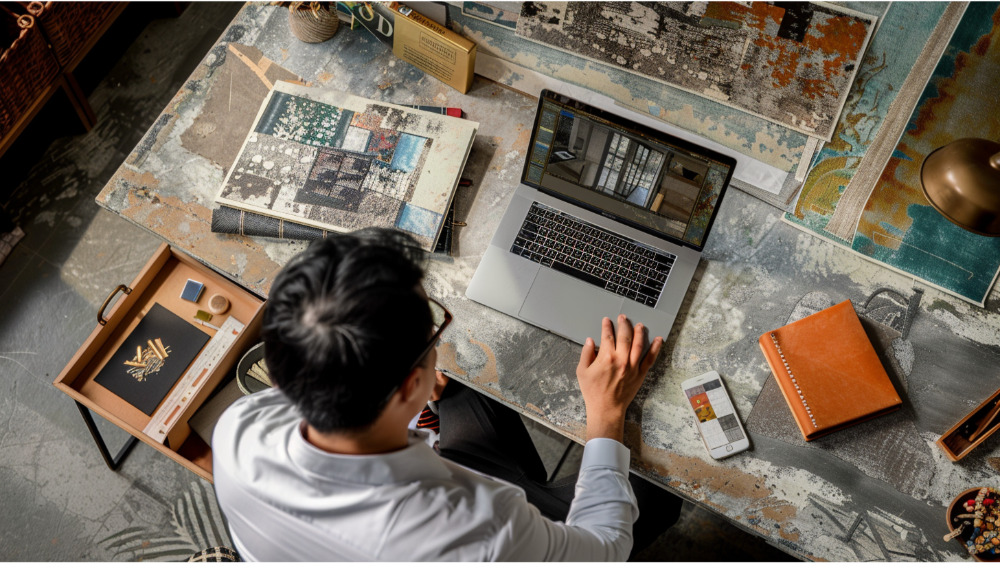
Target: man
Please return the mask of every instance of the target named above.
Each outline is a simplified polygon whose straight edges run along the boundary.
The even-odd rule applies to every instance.
[[[213,436],[214,484],[237,551],[247,560],[625,560],[633,546],[633,526],[640,512],[629,475],[629,452],[622,443],[625,412],[663,345],[657,336],[643,359],[644,332],[624,319],[604,320],[600,350],[589,338],[582,351],[577,374],[587,413],[587,442],[576,483],[545,485],[545,470],[517,414],[446,378],[435,370],[436,343],[451,316],[421,289],[423,254],[410,237],[395,231],[373,229],[316,242],[289,263],[273,283],[264,316],[265,357],[275,389],[243,398],[225,412]],[[680,500],[651,485],[643,485],[658,507],[645,517],[646,545],[677,518]],[[423,441],[426,435],[408,429],[433,395],[440,418],[440,455]]]

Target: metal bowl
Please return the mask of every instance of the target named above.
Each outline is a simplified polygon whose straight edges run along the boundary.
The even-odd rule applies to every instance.
[[[259,343],[250,349],[242,358],[238,363],[236,377],[237,384],[244,395],[248,395],[272,388],[249,374],[251,366],[264,359],[264,343]]]

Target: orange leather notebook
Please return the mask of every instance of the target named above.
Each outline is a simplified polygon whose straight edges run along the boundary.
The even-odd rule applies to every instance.
[[[868,338],[850,300],[846,301],[763,335],[758,339],[761,349],[806,441],[812,440],[835,431],[889,413],[901,407],[901,400]]]

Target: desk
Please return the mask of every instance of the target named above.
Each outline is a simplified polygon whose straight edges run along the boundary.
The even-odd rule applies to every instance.
[[[947,461],[932,441],[995,390],[999,383],[989,367],[1000,361],[999,317],[928,289],[907,332],[891,344],[906,392],[904,412],[868,423],[870,429],[907,416],[908,439],[888,439],[845,458],[818,441],[814,446],[751,432],[752,450],[727,460],[712,461],[700,441],[678,385],[684,379],[714,369],[723,375],[742,419],[747,420],[769,373],[755,339],[764,331],[784,325],[798,306],[850,299],[859,307],[881,287],[909,295],[912,281],[780,222],[780,211],[732,188],[727,194],[696,275],[659,361],[627,415],[626,442],[632,450],[633,470],[799,557],[831,559],[936,559],[959,556],[958,544],[944,542],[946,505],[963,489],[997,482],[991,463],[1000,464],[996,439],[957,465]],[[342,28],[330,42],[310,46],[291,37],[283,9],[248,4],[100,194],[98,204],[159,236],[264,297],[277,271],[306,244],[210,233],[211,210],[225,171],[185,147],[181,139],[205,104],[230,41],[257,47],[269,58],[317,85],[397,103],[459,106],[481,126],[464,175],[474,183],[456,194],[456,217],[469,225],[458,230],[453,257],[433,257],[425,283],[429,293],[447,305],[456,317],[440,345],[439,364],[465,383],[575,440],[584,441],[584,407],[575,378],[579,346],[467,300],[464,292],[514,189],[527,148],[536,100],[478,78],[469,94],[462,95],[399,60],[366,33]],[[871,461],[902,450],[901,462],[887,468]]]

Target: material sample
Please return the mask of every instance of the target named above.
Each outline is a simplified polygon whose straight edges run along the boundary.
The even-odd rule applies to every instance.
[[[816,137],[830,139],[876,23],[875,17],[825,4],[811,3],[765,3],[709,2],[655,3],[525,2],[516,29],[517,35],[609,65],[616,66],[709,98]]]

